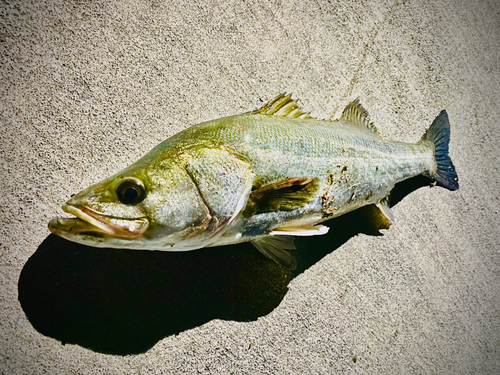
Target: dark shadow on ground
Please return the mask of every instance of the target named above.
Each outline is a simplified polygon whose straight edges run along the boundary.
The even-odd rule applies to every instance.
[[[358,234],[380,235],[377,229],[365,220],[361,209],[326,222],[330,229],[328,235],[298,239],[293,255],[297,258],[298,268],[293,272],[285,270],[262,255],[250,244],[212,248],[180,253],[168,252],[101,249],[79,245],[51,235],[44,241],[22,269],[19,282],[19,300],[30,322],[41,333],[66,343],[73,343],[100,352],[116,354],[131,354],[145,352],[163,338],[203,324],[213,319],[251,321],[267,314],[277,307],[288,290],[287,285],[296,276]],[[399,184],[393,192],[391,200],[393,205],[410,192],[429,183],[427,179],[418,177]]]

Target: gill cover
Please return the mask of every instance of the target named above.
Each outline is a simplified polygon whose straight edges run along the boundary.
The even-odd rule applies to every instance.
[[[225,150],[214,148],[194,148],[186,151],[186,171],[195,186],[204,205],[207,219],[206,224],[203,228],[199,228],[203,233],[193,232],[193,236],[206,237],[206,246],[216,241],[228,226],[234,222],[246,205],[253,185],[254,177],[249,162]]]

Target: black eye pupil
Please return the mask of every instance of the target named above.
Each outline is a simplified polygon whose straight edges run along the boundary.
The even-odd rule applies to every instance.
[[[132,205],[138,204],[144,200],[146,196],[146,191],[142,182],[135,178],[129,178],[122,182],[119,186],[116,191],[118,198],[122,203]]]
[[[138,193],[136,189],[132,187],[130,187],[126,189],[124,193],[124,197],[128,200],[132,201],[137,198],[139,194]]]

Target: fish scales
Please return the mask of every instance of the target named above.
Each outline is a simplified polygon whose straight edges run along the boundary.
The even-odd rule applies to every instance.
[[[252,164],[254,172],[265,179],[265,183],[272,183],[293,176],[314,176],[320,178],[323,185],[327,185],[328,177],[336,173],[340,175],[340,170],[345,167],[344,180],[348,179],[351,185],[358,185],[357,191],[368,190],[374,192],[372,202],[385,197],[394,184],[407,178],[422,173],[427,170],[434,171],[435,164],[432,147],[425,143],[413,144],[385,140],[376,134],[366,129],[354,127],[347,123],[338,121],[334,123],[312,120],[297,120],[249,115],[237,115],[195,126],[192,133],[189,131],[174,141],[181,143],[191,139],[218,140],[218,145],[223,145],[248,158]],[[339,191],[330,189],[333,195],[339,195]]]
[[[448,153],[449,123],[446,112],[442,111],[419,142],[413,144],[383,139],[378,133],[365,110],[356,100],[347,106],[340,119],[333,121],[318,120],[301,111],[289,95],[281,95],[260,109],[250,113],[226,117],[193,126],[167,139],[133,165],[72,197],[63,208],[77,217],[70,219],[55,218],[48,224],[51,231],[68,239],[93,246],[156,250],[179,251],[250,241],[265,255],[287,268],[295,268],[295,260],[287,251],[293,247],[293,237],[326,234],[327,228],[319,223],[366,205],[375,205],[381,223],[389,227],[394,220],[387,199],[395,184],[408,178],[422,174],[450,190],[458,189],[458,178]]]

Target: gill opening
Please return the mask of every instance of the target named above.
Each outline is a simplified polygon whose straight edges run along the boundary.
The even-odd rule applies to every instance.
[[[213,227],[217,227],[218,223],[218,219],[216,217],[214,212],[204,197],[199,186],[194,177],[187,168],[184,168],[190,180],[193,184],[196,189],[205,209],[207,217],[203,222],[204,227],[208,229],[210,231]],[[206,225],[205,223],[206,220]]]

